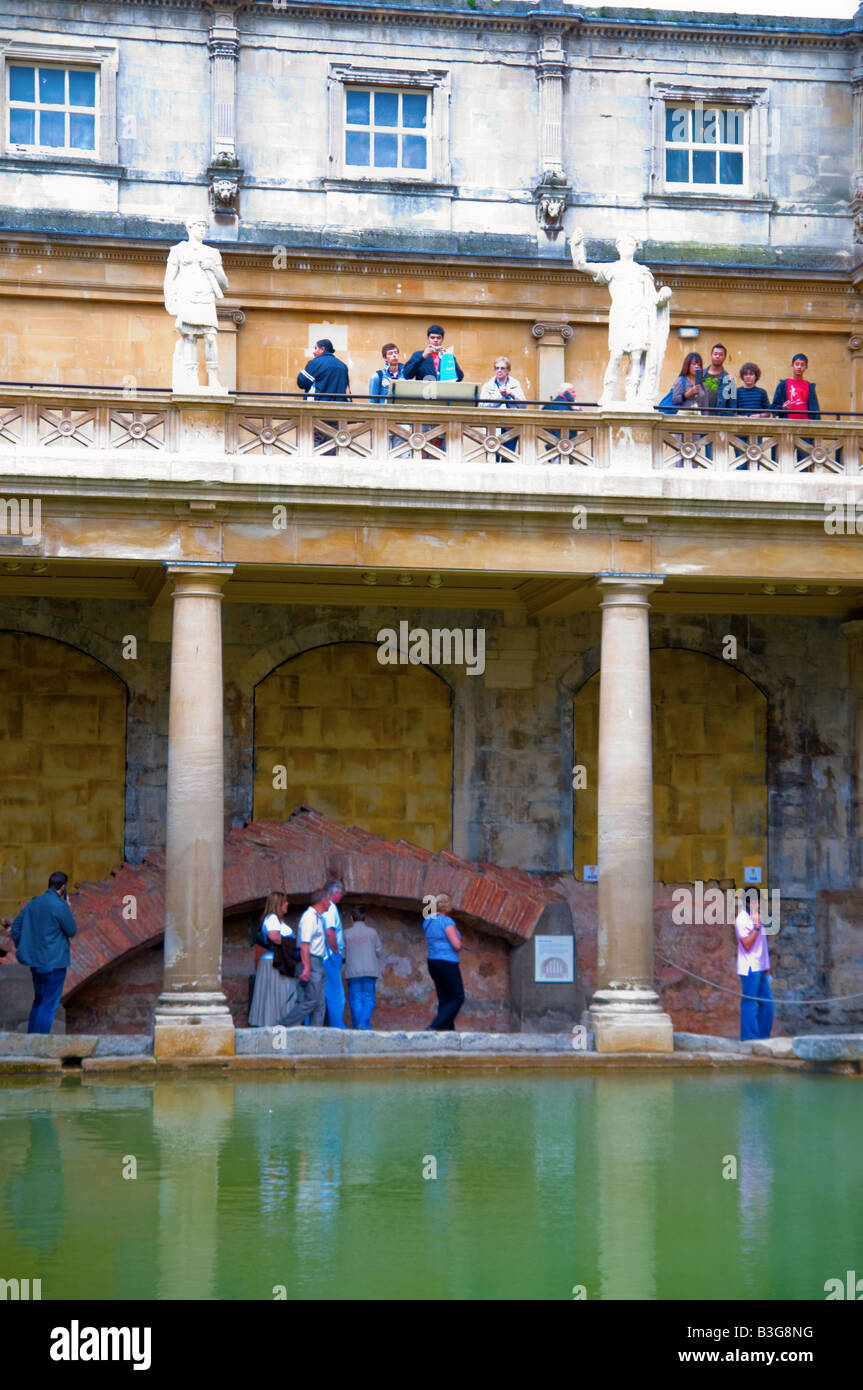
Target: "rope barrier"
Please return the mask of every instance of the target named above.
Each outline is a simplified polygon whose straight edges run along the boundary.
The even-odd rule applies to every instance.
[[[774,998],[773,1002],[777,1007],[828,1004],[863,998],[863,992],[842,996],[835,996],[822,999],[796,1000]],[[685,974],[719,991],[728,993],[739,999],[746,997],[739,992],[706,979],[688,970],[664,956],[658,950],[655,955],[662,961]]]

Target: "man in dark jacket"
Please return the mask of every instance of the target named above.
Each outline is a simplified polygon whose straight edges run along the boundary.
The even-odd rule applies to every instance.
[[[349,389],[349,370],[346,364],[336,357],[333,343],[328,338],[316,341],[313,351],[313,357],[299,373],[297,379],[297,384],[304,392],[307,399],[311,396],[316,400],[346,400]]]
[[[432,378],[440,380],[440,367],[443,350],[444,330],[440,325],[434,324],[427,329],[427,347],[413,353],[404,369],[404,379],[419,379]],[[462,381],[465,374],[453,356],[457,380]]]
[[[55,871],[50,877],[48,889],[41,895],[30,900],[10,925],[18,961],[31,968],[34,990],[34,1001],[29,1016],[28,1033],[50,1033],[56,1011],[59,1004],[70,959],[69,939],[78,932],[75,920],[66,900],[67,874]]]

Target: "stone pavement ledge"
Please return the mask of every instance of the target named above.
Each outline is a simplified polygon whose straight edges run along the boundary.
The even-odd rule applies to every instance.
[[[825,1070],[838,1074],[853,1075],[863,1075],[863,1034],[805,1035],[793,1038],[793,1052],[796,1057],[803,1060],[810,1069]]]

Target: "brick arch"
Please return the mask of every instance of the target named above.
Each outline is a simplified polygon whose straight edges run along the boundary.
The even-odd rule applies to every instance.
[[[299,802],[314,803],[337,819],[359,823],[372,833],[391,838],[404,837],[435,851],[452,845],[453,763],[453,690],[441,675],[426,666],[380,666],[375,642],[326,642],[293,656],[262,679],[255,688],[254,818],[277,818]],[[275,785],[274,768],[284,768],[283,786]]]
[[[259,909],[270,891],[282,887],[293,902],[303,904],[328,876],[340,876],[346,884],[346,900],[375,902],[420,913],[426,896],[443,891],[450,892],[457,922],[516,946],[531,938],[549,904],[562,902],[561,896],[524,871],[470,862],[445,851],[434,853],[403,840],[391,844],[357,827],[345,826],[303,805],[285,821],[249,824],[226,833],[224,851],[224,911],[226,916]],[[80,930],[73,945],[64,1002],[109,967],[161,941],[165,929],[165,862],[163,854],[153,854],[140,865],[128,865],[102,882],[85,884],[70,902]]]
[[[128,687],[121,677],[96,656],[56,637],[15,630],[1,630],[0,641],[0,841],[3,847],[0,902],[4,914],[14,915],[20,902],[44,890],[50,872],[61,867],[74,882],[106,873],[123,859]]]
[[[653,726],[655,878],[666,883],[729,877],[742,884],[746,863],[767,869],[767,696],[757,683],[737,667],[715,656],[715,645],[709,653],[668,646],[651,648]],[[574,701],[574,761],[587,769],[587,788],[574,791],[574,876],[582,877],[584,863],[596,863],[597,757],[599,681],[595,675],[583,684]]]

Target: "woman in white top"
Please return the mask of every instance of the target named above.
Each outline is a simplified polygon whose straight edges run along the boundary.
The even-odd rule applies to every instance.
[[[292,975],[284,975],[284,952],[271,949],[262,955],[258,964],[253,997],[249,1015],[249,1025],[255,1027],[272,1027],[297,1003],[298,982]],[[286,920],[289,904],[283,892],[274,892],[267,897],[261,920],[261,929],[275,948],[294,935]]]
[[[517,407],[526,401],[524,390],[518,381],[510,375],[511,365],[507,357],[499,357],[494,363],[494,376],[482,385],[479,398],[480,403],[510,407]]]

